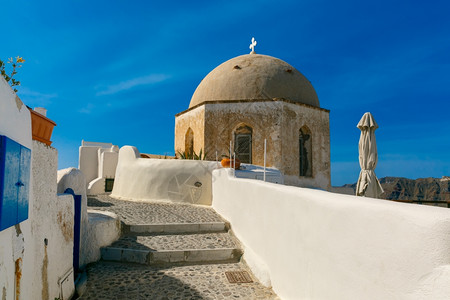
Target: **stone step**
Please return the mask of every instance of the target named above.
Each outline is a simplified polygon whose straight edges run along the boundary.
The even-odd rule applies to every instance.
[[[123,227],[124,234],[136,234],[140,235],[145,234],[164,234],[193,233],[220,232],[226,232],[229,228],[229,224],[225,222],[202,222],[200,223],[179,223],[157,224],[123,224],[122,229]]]
[[[102,259],[108,261],[114,261],[131,262],[145,264],[178,263],[234,262],[238,262],[242,255],[242,251],[235,238],[225,231],[220,233],[207,233],[187,234],[139,235],[133,236],[131,235],[123,237],[110,246],[101,249]]]
[[[102,259],[106,261],[131,262],[150,265],[155,264],[184,263],[216,263],[239,262],[240,258],[242,255],[242,250],[234,248],[232,249],[204,249],[182,250],[158,250],[160,251],[130,249],[122,248],[107,247],[101,249],[102,255]]]

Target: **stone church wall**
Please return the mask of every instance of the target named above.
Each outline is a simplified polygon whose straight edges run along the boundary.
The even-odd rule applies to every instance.
[[[197,108],[177,115],[175,119],[175,153],[181,152],[185,152],[185,136],[190,126],[194,133],[194,149],[195,153],[199,154],[200,150],[205,151],[204,140],[204,123],[205,108],[206,107],[202,106]]]
[[[281,142],[279,134],[281,123],[281,113],[278,102],[269,101],[265,102],[242,102],[205,104],[205,134],[206,148],[208,155],[208,159],[215,160],[215,156],[216,150],[220,161],[222,155],[229,155],[230,140],[232,143],[232,151],[234,151],[234,137],[233,132],[241,125],[246,125],[252,128],[252,164],[259,165],[264,165],[264,139],[267,139],[267,166],[279,167],[281,164],[280,156],[277,154],[281,152]]]
[[[285,174],[285,183],[289,185],[308,187],[319,187],[323,189],[328,189],[331,183],[330,174],[330,148],[329,117],[329,112],[322,109],[313,108],[308,106],[282,102],[283,117],[281,134],[282,146],[282,153],[283,159],[282,164],[279,168]],[[312,146],[311,153],[307,154],[312,156],[312,177],[299,177],[299,135],[300,129],[306,127],[309,129]]]
[[[264,139],[267,139],[267,166],[279,169],[285,176],[285,183],[290,185],[328,189],[330,185],[330,156],[329,111],[324,109],[282,100],[261,100],[259,101],[223,101],[204,104],[179,114],[176,119],[175,142],[176,151],[185,148],[185,135],[189,127],[194,130],[194,148],[197,154],[201,148],[207,155],[207,160],[215,160],[216,156],[220,160],[223,154],[229,156],[230,140],[234,152],[234,131],[243,124],[252,128],[252,164],[263,166],[264,162]],[[305,126],[311,136],[311,146],[310,153],[312,161],[312,176],[300,176],[299,147],[299,135],[300,129]]]

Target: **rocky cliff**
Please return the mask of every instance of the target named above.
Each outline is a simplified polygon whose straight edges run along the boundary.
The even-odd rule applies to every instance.
[[[450,201],[450,177],[445,176],[442,178],[428,178],[410,179],[399,177],[385,177],[380,179],[380,182],[385,192],[380,198],[391,200],[415,200],[438,201]],[[331,190],[334,192],[348,194],[355,194],[356,183],[352,184],[347,184],[341,187],[335,187]]]

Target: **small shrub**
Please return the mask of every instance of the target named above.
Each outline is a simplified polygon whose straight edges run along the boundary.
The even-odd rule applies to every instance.
[[[201,148],[200,151],[198,155],[197,155],[194,150],[192,153],[183,151],[177,151],[177,155],[180,159],[193,160],[205,160],[206,158],[207,152],[203,153],[203,151]]]
[[[0,72],[1,74],[14,90],[14,92],[17,92],[17,89],[13,87],[20,85],[20,81],[16,80],[18,79],[13,78],[17,73],[17,69],[20,68],[25,61],[22,57],[18,56],[14,60],[12,57],[8,59],[7,63],[0,59]],[[6,69],[6,65],[9,64],[12,68],[11,72],[7,72]]]

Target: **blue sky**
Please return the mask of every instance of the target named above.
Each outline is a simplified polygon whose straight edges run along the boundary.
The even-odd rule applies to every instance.
[[[359,131],[355,126],[366,111],[371,111],[380,127],[376,132],[379,160],[376,172],[378,177],[395,176],[413,178],[450,176],[450,126],[449,117],[450,103],[450,2],[446,1],[313,1],[84,1],[38,1],[2,0],[0,59],[21,55],[26,61],[17,77],[22,83],[18,94],[29,107],[43,106],[48,109],[48,116],[56,122],[52,140],[59,153],[59,169],[78,165],[78,149],[82,140],[113,143],[119,145],[134,145],[143,153],[174,154],[174,115],[188,108],[194,90],[204,76],[221,63],[233,57],[250,52],[248,48],[253,35],[258,42],[255,52],[277,57],[293,65],[311,81],[317,92],[321,106],[330,110],[332,185],[356,182],[359,173],[358,152]]]

